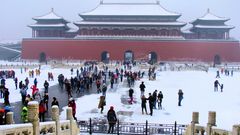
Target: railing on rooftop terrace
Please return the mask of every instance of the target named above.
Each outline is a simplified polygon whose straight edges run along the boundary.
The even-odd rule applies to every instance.
[[[148,121],[145,122],[147,123],[138,123],[120,122],[118,121],[114,128],[114,134],[123,134],[130,135],[128,134],[135,135],[144,135],[159,134],[163,134],[168,135],[166,134],[177,135],[183,135],[186,129],[187,125],[185,125],[177,124],[176,122],[173,124],[156,124],[148,123]],[[88,134],[95,133],[107,133],[108,131],[108,123],[105,121],[94,121],[94,123],[91,119],[88,121],[78,121],[78,124],[80,128],[80,132],[83,133],[90,133]]]

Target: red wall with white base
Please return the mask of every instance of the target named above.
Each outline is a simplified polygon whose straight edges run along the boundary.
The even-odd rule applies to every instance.
[[[39,59],[39,54],[43,51],[48,59],[70,59],[93,60],[101,60],[101,54],[104,50],[110,53],[110,60],[123,60],[125,51],[131,50],[134,54],[134,58],[137,59],[148,58],[148,54],[151,52],[156,52],[158,57],[158,61],[172,61],[170,60],[179,61],[191,61],[193,60],[209,62],[213,62],[214,56],[218,54],[221,58],[222,61],[231,62],[240,62],[240,46],[238,41],[221,42],[219,41],[194,41],[196,40],[188,41],[157,41],[123,40],[91,40],[69,39],[23,39],[22,44],[22,59]]]

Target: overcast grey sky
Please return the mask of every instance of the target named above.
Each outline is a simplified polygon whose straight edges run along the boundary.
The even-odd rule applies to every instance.
[[[23,38],[31,37],[31,29],[26,26],[35,22],[31,17],[39,16],[48,13],[53,7],[57,14],[72,22],[80,20],[79,13],[88,11],[94,8],[98,5],[100,0],[2,0],[0,4],[0,16],[1,20],[0,25],[0,42],[4,40],[20,40]],[[231,36],[237,39],[240,39],[240,17],[239,12],[240,4],[240,0],[160,0],[161,5],[165,8],[171,11],[177,12],[182,14],[179,20],[186,22],[190,22],[199,17],[203,16],[206,12],[209,7],[211,12],[219,16],[231,18],[232,19],[226,23],[237,27],[231,31]],[[114,0],[117,1],[122,1],[120,0]]]

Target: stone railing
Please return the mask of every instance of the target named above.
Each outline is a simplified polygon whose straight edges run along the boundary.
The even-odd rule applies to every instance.
[[[74,119],[72,115],[72,108],[67,108],[67,120],[59,120],[59,110],[58,106],[53,106],[52,109],[52,121],[46,122],[39,122],[38,113],[39,115],[38,108],[38,102],[34,101],[28,103],[28,119],[29,123],[23,124],[13,124],[13,114],[12,112],[7,115],[7,125],[0,126],[0,135],[38,135],[42,134],[55,135],[78,135],[80,131],[77,125],[77,123]]]
[[[215,127],[216,125],[216,112],[214,112],[210,111],[208,115],[208,122],[206,126],[204,126],[198,125],[199,121],[199,113],[197,112],[193,112],[192,119],[192,120],[191,124],[188,125],[186,130],[185,135],[240,135],[240,125],[234,125],[232,131],[222,130],[224,129],[219,129]]]
[[[33,135],[33,131],[32,124],[30,123],[26,124],[22,124],[6,125],[1,125],[0,128],[0,135]]]

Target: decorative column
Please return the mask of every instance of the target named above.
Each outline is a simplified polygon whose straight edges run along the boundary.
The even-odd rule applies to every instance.
[[[199,122],[199,112],[193,112],[192,115],[191,128],[191,132],[190,130],[191,135],[194,135],[195,133],[195,124],[198,124]]]
[[[13,115],[15,113],[11,112],[8,112],[6,115],[6,124],[14,124]]]
[[[52,106],[52,110],[51,115],[52,113],[51,117],[52,115],[52,120],[55,121],[56,127],[56,135],[59,135],[60,133],[60,127],[59,114],[59,109],[57,105],[53,105],[55,106]]]
[[[72,127],[74,119],[73,120],[72,109],[73,108],[69,107],[67,109],[67,114],[66,112],[67,116],[67,118],[66,116],[67,120],[70,120],[70,135],[73,135],[73,125]]]
[[[207,135],[211,135],[212,131],[212,126],[216,126],[216,112],[212,111],[209,111],[208,117],[207,130],[206,128]]]
[[[72,108],[70,107],[67,108],[67,114],[66,112],[67,116],[67,120],[70,120],[70,135],[78,135],[80,133],[80,129],[78,128],[77,123],[73,117],[72,112]]]
[[[28,103],[28,121],[33,124],[33,135],[39,135],[39,129],[40,131],[39,126],[39,105],[37,101],[32,101]]]

